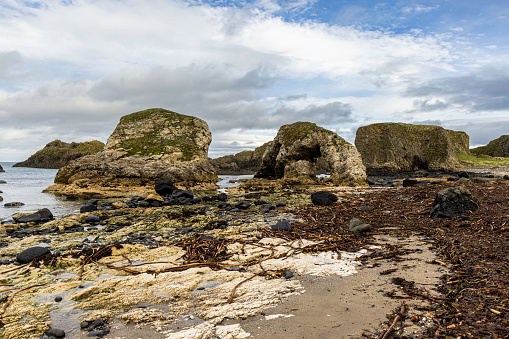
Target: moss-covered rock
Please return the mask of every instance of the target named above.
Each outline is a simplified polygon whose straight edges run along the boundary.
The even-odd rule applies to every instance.
[[[311,178],[310,173],[310,164],[316,168],[319,159],[329,167],[332,181],[335,185],[354,186],[366,185],[366,173],[360,155],[354,146],[350,144],[333,132],[309,122],[298,122],[293,124],[282,126],[272,143],[267,147],[260,168],[254,178],[282,179],[290,180],[296,183],[300,180],[307,184]],[[298,168],[305,168],[300,177]]]
[[[52,192],[65,195],[69,192],[75,195],[76,189],[91,191],[98,187],[105,190],[109,188],[120,189],[127,187],[153,185],[154,181],[165,178],[170,178],[175,184],[187,186],[194,186],[202,184],[213,185],[218,181],[217,176],[207,157],[208,150],[211,140],[211,134],[204,120],[158,108],[138,112],[122,117],[119,124],[108,140],[103,152],[77,159],[59,170],[55,178],[55,183],[60,184],[52,188]]]
[[[412,171],[423,169],[434,171],[454,171],[460,169],[461,165],[456,156],[455,145],[451,140],[449,132],[440,126],[426,125],[418,125],[398,123],[379,123],[361,127],[357,131],[355,143],[361,155],[368,174],[387,174]]]
[[[474,148],[470,150],[472,154],[479,156],[485,155],[493,157],[509,157],[509,135],[503,135],[498,138],[488,143],[488,145]]]
[[[470,154],[469,143],[469,138],[468,134],[462,131],[460,131],[446,130],[453,145],[454,151],[457,153],[461,153]]]
[[[233,155],[227,155],[214,159],[210,159],[210,162],[218,174],[225,175],[230,175],[253,174],[258,170],[261,164],[263,155],[267,147],[272,142],[268,142],[258,147],[253,151],[243,151]]]
[[[95,154],[103,150],[105,144],[97,140],[77,143],[75,142],[68,143],[56,140],[49,143],[42,149],[38,151],[23,162],[16,163],[13,167],[53,168],[57,169],[66,165],[71,161],[86,155],[90,155]]]

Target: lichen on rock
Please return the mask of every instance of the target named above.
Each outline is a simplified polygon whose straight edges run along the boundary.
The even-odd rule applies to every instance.
[[[366,173],[360,155],[354,146],[347,142],[335,133],[309,122],[298,122],[282,126],[275,138],[265,151],[260,168],[254,178],[281,179],[298,183],[307,184],[311,181],[315,181],[317,176],[313,177],[311,169],[316,169],[319,164],[327,166],[330,171],[330,178],[335,185],[352,186],[361,186],[366,185]]]
[[[207,157],[208,150],[211,140],[211,134],[205,121],[195,117],[184,115],[163,109],[157,108],[133,113],[122,117],[115,130],[109,138],[104,150],[96,155],[85,156],[74,161],[59,170],[55,178],[56,187],[52,187],[51,192],[67,195],[80,196],[76,191],[88,190],[92,196],[95,188],[99,191],[109,188],[115,188],[152,185],[155,180],[170,178],[175,184],[189,186],[203,185],[214,186],[218,179],[216,174]]]
[[[422,169],[433,171],[454,171],[462,168],[456,155],[455,144],[451,140],[449,132],[440,126],[426,125],[416,125],[400,123],[378,123],[358,128],[355,143],[361,155],[368,174],[389,174],[403,172],[409,172]]]

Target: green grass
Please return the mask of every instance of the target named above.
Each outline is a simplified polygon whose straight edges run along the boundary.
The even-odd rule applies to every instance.
[[[496,168],[501,167],[509,167],[509,158],[505,157],[492,157],[486,156],[478,157],[467,154],[462,152],[459,152],[456,154],[461,163],[467,166]]]

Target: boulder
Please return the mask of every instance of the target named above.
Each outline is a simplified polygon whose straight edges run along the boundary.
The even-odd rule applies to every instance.
[[[5,171],[0,164],[0,172],[5,172]]]
[[[444,189],[438,192],[432,205],[432,209],[430,213],[430,218],[452,218],[463,215],[465,216],[479,208],[479,200],[470,193],[466,188],[460,187],[452,187],[450,188]]]
[[[368,232],[372,229],[371,228],[370,224],[367,224],[357,218],[352,218],[349,223],[349,230],[352,232],[357,233],[361,233]]]
[[[259,168],[262,162],[263,155],[266,149],[271,142],[268,142],[258,147],[253,151],[249,150],[240,152],[234,155],[228,155],[213,159],[208,159],[218,174],[223,175],[231,175],[254,174]]]
[[[292,230],[290,222],[287,220],[283,220],[278,222],[270,228],[273,230],[286,231],[290,231]]]
[[[24,215],[20,217],[15,220],[17,223],[36,222],[46,221],[53,220],[53,215],[49,209],[45,208],[43,208],[34,213],[26,215]]]
[[[133,187],[144,187],[158,180],[170,177],[173,184],[185,186],[196,186],[212,188],[218,180],[217,176],[207,157],[208,149],[211,139],[211,134],[206,123],[201,119],[157,108],[133,113],[122,117],[114,132],[110,136],[104,150],[94,155],[85,156],[73,161],[59,170],[55,178],[55,184],[47,191],[61,194],[65,196],[70,195],[77,196],[73,189],[92,190],[92,187],[98,187],[103,191],[108,189],[117,190],[133,191]]]
[[[75,142],[67,143],[60,140],[56,140],[49,143],[42,149],[32,155],[25,161],[14,164],[13,167],[51,168],[57,169],[66,165],[71,161],[86,155],[95,154],[103,150],[105,144],[97,140],[77,143]]]
[[[178,189],[176,186],[174,186],[170,178],[165,178],[160,180],[156,180],[155,183],[154,187],[156,192],[157,193],[162,196],[166,196],[171,195],[174,191]]]
[[[325,191],[318,191],[320,192],[316,192],[311,195],[311,199],[313,204],[319,206],[327,206],[332,204],[338,200],[338,198],[335,194]]]
[[[5,203],[4,206],[5,207],[15,207],[24,206],[25,204],[21,202],[13,202],[9,203]]]
[[[484,156],[499,157],[509,157],[509,135],[503,135],[498,138],[489,142],[487,146],[482,146],[471,149],[471,153],[477,156],[481,156],[486,155]]]
[[[368,175],[391,174],[420,170],[439,171],[458,171],[461,167],[460,162],[456,156],[455,147],[450,137],[451,133],[439,126],[425,125],[417,125],[398,123],[379,123],[361,127],[357,130],[355,142],[367,171]]]
[[[308,183],[311,178],[311,168],[327,166],[330,171],[330,179],[335,185],[354,186],[367,186],[365,167],[361,158],[355,147],[350,144],[333,132],[308,122],[298,122],[289,125],[285,125],[280,128],[276,137],[267,148],[263,156],[262,163],[254,178],[284,179],[296,182]],[[298,173],[297,168],[305,169],[303,173]]]
[[[85,213],[95,211],[97,210],[97,205],[87,203],[87,204],[80,207],[80,213]]]
[[[18,254],[16,258],[19,263],[24,264],[30,263],[32,260],[50,253],[49,249],[45,247],[35,246],[36,247],[31,247],[24,250]]]

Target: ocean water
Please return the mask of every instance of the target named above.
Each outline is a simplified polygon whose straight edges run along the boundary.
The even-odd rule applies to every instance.
[[[17,167],[11,167],[16,163],[12,162],[2,162],[0,164],[5,171],[0,173],[0,180],[7,182],[4,184],[0,184],[0,196],[4,199],[0,203],[0,219],[5,221],[11,219],[12,215],[21,212],[34,212],[43,208],[48,208],[57,219],[64,215],[74,213],[79,213],[79,208],[84,202],[68,201],[49,193],[41,193],[44,189],[53,184],[57,169],[48,169]],[[5,207],[4,205],[10,202],[21,202],[26,205],[17,207]]]
[[[11,167],[16,163],[12,162],[2,162],[0,164],[5,171],[0,173],[0,180],[7,182],[4,184],[0,184],[0,196],[4,199],[0,203],[0,219],[6,221],[12,219],[12,215],[21,212],[35,212],[40,209],[47,208],[52,212],[56,219],[68,214],[79,214],[79,207],[83,205],[84,201],[68,200],[63,199],[50,193],[41,193],[44,189],[53,184],[57,169],[49,169],[18,167]],[[229,181],[234,180],[253,178],[253,175],[220,175],[219,187],[218,191],[224,192],[230,187],[239,186],[239,182],[233,183]],[[5,207],[4,205],[11,202],[21,202],[26,205],[17,207]]]

